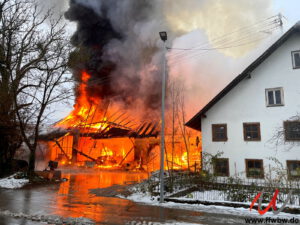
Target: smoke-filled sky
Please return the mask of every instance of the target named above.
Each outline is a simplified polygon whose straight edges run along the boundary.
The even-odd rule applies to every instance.
[[[263,25],[254,29],[250,35],[256,36],[255,29],[262,29],[263,38],[255,39],[248,35],[247,41],[243,35],[247,34],[245,30],[236,31],[280,13],[284,14],[284,31],[300,19],[300,0],[174,0],[72,0],[70,5],[68,0],[52,0],[52,3],[47,3],[46,7],[54,6],[58,14],[67,11],[66,16],[68,20],[70,36],[74,45],[79,48],[85,47],[92,61],[73,69],[76,78],[76,70],[86,66],[93,77],[90,87],[90,92],[116,99],[121,104],[142,110],[158,108],[160,103],[160,81],[162,54],[162,43],[158,37],[158,31],[167,30],[169,35],[168,47],[179,48],[168,52],[169,78],[181,80],[185,84],[187,116],[189,119],[195,113],[229,82],[243,70],[255,57],[283,32],[279,30],[272,33]],[[201,46],[205,43],[205,48],[219,48],[214,51],[202,52],[198,51],[190,52],[181,50]],[[104,78],[110,77],[109,85],[103,89],[96,84],[102,79],[103,70],[106,74]],[[54,120],[63,118],[72,108],[66,109],[64,105],[56,115]],[[233,47],[229,39],[242,44]],[[40,0],[41,5],[47,1]],[[220,39],[228,35],[228,39]],[[100,47],[95,51],[95,46]]]

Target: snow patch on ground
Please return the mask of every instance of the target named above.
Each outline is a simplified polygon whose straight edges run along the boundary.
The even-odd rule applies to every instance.
[[[18,174],[15,174],[11,176],[6,178],[0,179],[0,188],[15,189],[20,188],[27,184],[30,181],[27,179],[19,179],[13,178]]]
[[[169,208],[176,208],[190,210],[194,211],[198,211],[210,213],[224,214],[237,215],[244,217],[278,217],[291,218],[295,217],[300,219],[300,215],[294,214],[285,213],[281,212],[279,215],[275,215],[271,212],[268,212],[262,216],[258,214],[259,213],[255,210],[250,211],[249,208],[236,208],[224,206],[207,205],[197,204],[177,203],[171,202],[159,203],[158,198],[151,197],[151,196],[144,193],[134,193],[126,198],[126,199],[136,202],[151,205],[164,207]],[[120,196],[118,197],[125,198],[125,197],[124,196]]]

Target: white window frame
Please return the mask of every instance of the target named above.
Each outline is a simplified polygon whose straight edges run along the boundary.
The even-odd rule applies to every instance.
[[[293,69],[300,69],[300,65],[296,65],[295,62],[295,56],[294,58],[295,53],[296,53],[300,54],[300,50],[295,50],[297,51],[292,51],[291,53],[292,59]]]
[[[283,89],[282,87],[278,87],[276,88],[271,88],[265,89],[265,94],[266,106],[269,107],[280,106],[284,106],[284,94]],[[276,100],[275,91],[279,91],[278,90],[280,91],[281,99],[281,104],[276,104]],[[273,93],[274,104],[270,104],[269,102],[268,93],[269,92],[272,91]]]

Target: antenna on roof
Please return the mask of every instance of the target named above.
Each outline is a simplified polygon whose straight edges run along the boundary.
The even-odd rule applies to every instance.
[[[287,18],[280,13],[278,15],[278,19],[274,20],[278,23],[278,25],[280,28],[281,32],[283,32],[283,20],[284,18],[287,22]]]
[[[280,12],[278,15],[278,20],[279,26],[283,27],[281,26],[283,26],[283,21],[282,20],[283,16]]]

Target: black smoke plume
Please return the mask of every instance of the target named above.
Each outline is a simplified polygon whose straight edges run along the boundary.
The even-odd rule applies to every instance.
[[[130,107],[140,105],[139,108],[155,110],[160,106],[161,84],[160,76],[161,56],[159,49],[158,38],[158,29],[156,33],[143,33],[147,26],[151,26],[151,18],[149,18],[155,8],[151,1],[145,0],[131,1],[133,0],[107,0],[103,1],[99,0],[82,1],[78,0],[70,0],[70,9],[65,13],[65,17],[69,20],[77,23],[77,29],[72,38],[71,42],[77,49],[71,54],[69,63],[74,75],[75,79],[80,82],[82,71],[86,71],[91,75],[87,89],[89,96],[98,97],[102,99],[109,99],[121,103],[125,106]]]

